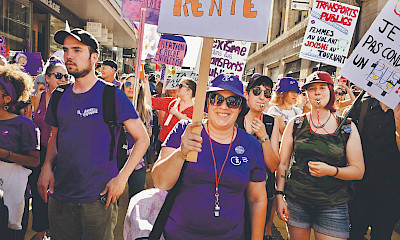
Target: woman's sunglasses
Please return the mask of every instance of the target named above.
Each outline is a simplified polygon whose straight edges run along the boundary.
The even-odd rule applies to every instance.
[[[178,85],[179,89],[183,88],[181,87],[187,87],[185,88],[190,89],[190,87],[181,83]]]
[[[264,92],[265,99],[266,98],[271,98],[271,93],[272,93],[271,89],[262,90],[260,87],[256,87],[252,89],[252,91],[255,96],[259,96],[262,92],[263,90]]]
[[[52,76],[50,75],[54,74],[55,78],[59,80],[63,78],[64,76],[64,79],[68,81],[70,79],[70,75],[68,74],[64,74],[57,72],[53,73],[50,73],[47,75]]]
[[[345,92],[336,92],[334,93],[340,96],[342,96],[346,94]]]
[[[132,82],[128,81],[127,81],[124,83],[125,87],[130,87],[134,84]]]
[[[236,109],[240,107],[242,102],[242,98],[236,95],[225,98],[220,94],[218,93],[211,93],[210,95],[209,93],[208,99],[209,103],[214,106],[221,106],[224,101],[226,101],[226,103],[229,108]]]

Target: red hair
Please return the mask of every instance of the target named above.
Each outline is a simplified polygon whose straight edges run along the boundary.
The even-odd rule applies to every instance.
[[[327,109],[332,112],[336,112],[335,105],[334,106],[335,100],[335,93],[333,85],[329,84],[327,84],[328,86],[328,88],[330,92],[330,99],[326,106],[325,105],[325,109]]]

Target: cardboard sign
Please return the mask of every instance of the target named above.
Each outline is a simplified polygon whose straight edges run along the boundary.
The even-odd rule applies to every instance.
[[[168,83],[166,87],[167,90],[173,89],[177,89],[179,84],[179,83],[183,77],[187,77],[191,78],[197,82],[198,74],[193,71],[187,70],[180,70],[182,71],[177,71],[173,76],[171,80]]]
[[[270,17],[271,7],[272,0],[240,0],[224,1],[204,0],[200,1],[196,0],[189,1],[181,0],[162,0],[159,21],[159,32],[165,33],[218,38],[258,42],[266,42]]]
[[[5,57],[6,57],[6,43],[5,38],[4,36],[0,36],[0,54]]]
[[[93,35],[93,37],[97,38],[102,37],[102,23],[92,22],[87,22],[86,30]]]
[[[170,35],[162,35],[158,45],[158,49],[154,61],[159,63],[171,65],[176,66],[182,66],[182,65],[186,50],[186,43],[183,37],[176,36]]]
[[[37,75],[42,73],[43,69],[43,65],[42,61],[41,54],[40,52],[26,52],[22,53],[22,52],[16,54],[16,63],[24,68],[26,72],[32,76],[37,76]]]
[[[400,46],[398,40],[400,36],[400,1],[396,0],[389,0],[378,16],[357,46],[342,69],[340,74],[358,86],[365,90],[391,108],[394,109],[400,101]]]
[[[232,74],[238,76],[240,80],[244,71],[245,66],[251,43],[247,42],[216,39],[214,40],[209,76],[214,78],[220,74],[225,73]]]
[[[313,61],[320,62],[338,67],[342,67],[346,61],[353,34],[359,14],[359,8],[354,6],[338,2],[320,0],[316,0],[314,3],[300,53],[300,58],[305,58]]]
[[[160,8],[161,0],[122,0],[121,14],[121,18],[124,19],[134,21],[140,21],[140,12],[142,7],[147,9],[146,10],[146,18],[145,23],[156,25],[158,25],[158,23]]]

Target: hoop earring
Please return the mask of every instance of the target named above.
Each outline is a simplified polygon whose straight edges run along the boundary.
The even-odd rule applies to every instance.
[[[2,108],[6,111],[8,111],[9,107],[8,105],[7,105]]]

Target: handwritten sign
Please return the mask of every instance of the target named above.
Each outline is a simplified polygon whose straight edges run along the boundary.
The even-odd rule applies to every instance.
[[[37,76],[37,75],[42,73],[43,69],[43,65],[42,61],[41,54],[40,52],[25,52],[23,53],[21,52],[16,54],[16,64],[17,64],[24,68],[26,72],[32,76]]]
[[[243,74],[250,46],[251,43],[247,42],[216,39],[215,38],[213,46],[211,62],[209,76],[213,78],[223,73],[227,73],[232,74],[238,76],[240,80]]]
[[[166,87],[167,90],[173,89],[177,89],[180,81],[184,77],[192,78],[193,80],[197,81],[198,75],[198,74],[193,71],[187,70],[180,70],[182,71],[177,71],[173,76],[171,80],[168,83]]]
[[[321,0],[316,0],[314,3],[300,53],[299,57],[339,67],[343,66],[346,60],[351,43],[352,36],[355,28],[359,13],[359,7],[354,6],[337,2]]]
[[[171,65],[176,66],[182,66],[182,65],[186,50],[186,43],[183,37],[170,35],[163,35],[160,40],[158,46],[157,52],[154,61],[159,63]]]
[[[149,24],[158,25],[158,23],[160,8],[161,0],[122,0],[121,14],[121,18],[124,19],[134,21],[140,21],[140,14],[141,8],[146,8],[146,20],[145,22]]]
[[[6,57],[6,43],[5,38],[4,36],[0,36],[0,54],[5,57]]]
[[[258,42],[266,42],[267,37],[271,6],[272,0],[235,0],[225,1],[205,0],[201,1],[195,0],[190,1],[180,0],[162,0],[159,21],[159,32],[165,33],[218,38]]]
[[[349,80],[365,90],[391,108],[395,108],[400,101],[400,46],[398,40],[400,36],[400,0],[389,0],[378,16],[357,46],[342,69],[340,74]]]

